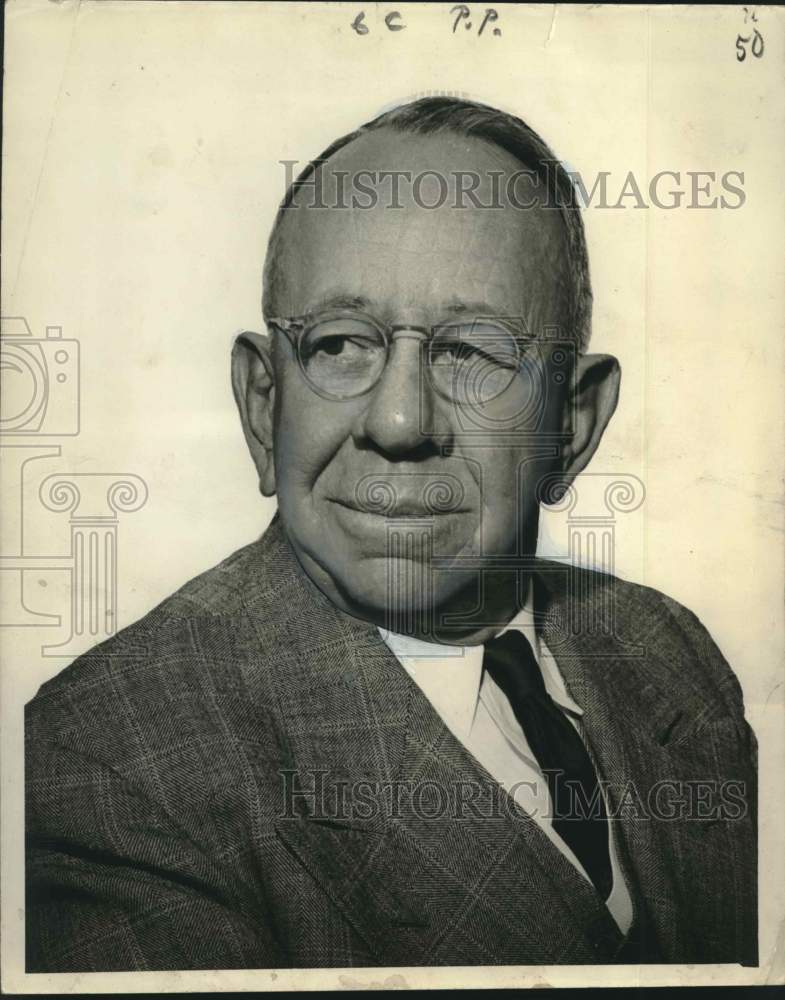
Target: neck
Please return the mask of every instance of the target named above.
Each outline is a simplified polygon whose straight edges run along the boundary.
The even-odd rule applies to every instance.
[[[421,594],[407,595],[413,599],[400,601],[396,607],[376,608],[360,604],[349,599],[349,595],[340,594],[340,603],[330,595],[332,600],[347,613],[388,631],[429,642],[447,645],[478,645],[486,643],[510,622],[526,603],[531,583],[531,572],[500,570],[487,570],[438,603],[424,607],[420,602]]]

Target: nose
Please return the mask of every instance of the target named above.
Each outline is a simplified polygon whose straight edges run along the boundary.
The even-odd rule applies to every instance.
[[[361,416],[356,429],[356,438],[374,443],[378,449],[390,455],[399,456],[412,452],[436,436],[437,428],[433,425],[436,414],[433,397],[433,391],[428,379],[421,374],[423,335],[416,331],[398,330],[393,336],[386,368],[370,395],[368,404]]]

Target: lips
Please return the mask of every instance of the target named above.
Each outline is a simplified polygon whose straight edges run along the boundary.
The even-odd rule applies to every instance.
[[[373,504],[362,506],[354,499],[334,497],[327,497],[329,501],[349,510],[359,513],[387,518],[421,518],[468,512],[466,507],[462,507],[446,510],[440,510],[433,507],[424,505],[419,497],[415,498],[397,497],[393,503],[380,506]]]
[[[332,486],[324,492],[325,498],[342,508],[360,515],[369,515],[381,518],[431,518],[444,515],[469,512],[471,505],[466,503],[466,494],[459,476],[444,470],[435,471],[401,470],[366,473],[357,478],[348,474],[333,480]]]

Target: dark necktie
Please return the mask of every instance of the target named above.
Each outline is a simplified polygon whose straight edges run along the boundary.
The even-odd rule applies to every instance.
[[[519,631],[511,630],[485,644],[483,666],[507,697],[532,751],[547,780],[552,804],[553,828],[578,858],[603,899],[607,899],[613,884],[609,853],[607,815],[592,762],[578,732],[547,693],[539,666],[528,640]]]

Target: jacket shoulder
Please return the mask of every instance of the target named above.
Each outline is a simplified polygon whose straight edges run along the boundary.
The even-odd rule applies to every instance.
[[[693,611],[666,594],[650,586],[632,582],[601,571],[543,561],[544,572],[563,582],[551,587],[559,615],[565,628],[571,614],[582,628],[595,629],[604,635],[596,644],[611,655],[628,655],[629,670],[643,671],[649,676],[639,681],[666,685],[711,703],[737,718],[742,717],[744,711],[742,690],[737,677],[705,625]],[[592,638],[587,635],[586,642],[591,646]]]
[[[242,548],[212,568],[192,579],[136,622],[79,656],[76,660],[43,685],[25,708],[25,736],[33,760],[45,746],[65,745],[75,752],[121,763],[150,750],[153,742],[160,748],[181,739],[204,738],[221,725],[201,708],[216,691],[234,690],[243,685],[237,673],[253,646],[252,630],[244,615],[243,592],[251,574],[257,586],[264,584],[266,562],[263,539]]]

